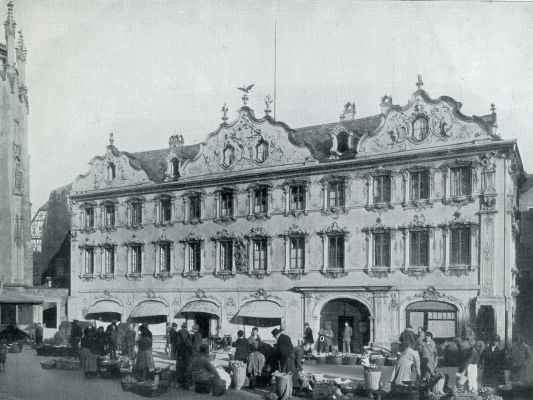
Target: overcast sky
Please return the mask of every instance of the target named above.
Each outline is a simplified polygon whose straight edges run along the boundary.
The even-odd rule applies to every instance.
[[[15,0],[15,17],[18,27],[23,29],[28,50],[27,73],[30,108],[29,149],[31,157],[31,197],[34,212],[46,201],[50,190],[73,181],[78,174],[86,173],[91,157],[105,153],[109,132],[113,132],[118,149],[133,152],[167,147],[169,135],[181,131],[187,145],[201,141],[220,124],[222,103],[228,102],[230,120],[242,103],[236,86],[255,83],[249,104],[260,118],[264,113],[263,97],[274,91],[274,21],[277,21],[277,118],[294,128],[336,121],[346,101],[355,101],[358,118],[379,113],[380,98],[385,94],[392,95],[394,104],[405,105],[415,88],[417,73],[423,74],[424,88],[433,98],[446,94],[463,103],[462,111],[467,115],[487,115],[491,102],[496,103],[500,133],[506,139],[517,139],[526,169],[533,172],[533,116],[533,4],[524,3],[454,2],[422,3],[331,1],[274,1],[58,0]],[[5,20],[7,0],[1,0],[0,19]]]

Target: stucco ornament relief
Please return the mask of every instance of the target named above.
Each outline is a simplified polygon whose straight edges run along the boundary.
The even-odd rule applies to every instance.
[[[377,153],[410,150],[468,142],[474,140],[493,140],[497,138],[490,129],[486,127],[483,120],[478,117],[467,117],[460,112],[461,104],[446,96],[433,100],[422,90],[418,90],[412,96],[408,104],[403,107],[391,104],[382,118],[380,126],[373,132],[367,134],[359,141],[358,154],[370,155]],[[423,133],[417,124],[418,119],[423,119]]]
[[[207,173],[220,173],[230,171],[297,163],[306,163],[314,160],[310,152],[306,147],[298,146],[290,142],[289,137],[290,128],[282,123],[275,122],[269,117],[256,119],[249,107],[241,107],[237,120],[231,124],[222,124],[217,131],[209,135],[205,142],[201,143],[201,149],[198,154],[193,160],[184,163],[183,170],[186,176],[200,175]]]

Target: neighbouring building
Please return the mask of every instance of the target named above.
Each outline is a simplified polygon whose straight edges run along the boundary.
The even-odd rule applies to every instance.
[[[9,1],[7,7],[7,15],[4,23],[6,43],[0,45],[0,161],[2,173],[0,175],[0,221],[2,228],[0,232],[0,331],[8,324],[16,323],[23,327],[42,320],[46,302],[62,302],[65,306],[68,291],[48,291],[38,288],[32,288],[33,277],[31,217],[31,208],[29,192],[28,115],[28,90],[25,80],[26,60],[27,52],[21,31],[16,39],[16,25],[13,13],[13,2]],[[62,316],[66,316],[65,309]]]
[[[303,335],[304,322],[309,322],[315,333],[330,325],[337,338],[345,321],[354,327],[352,350],[371,342],[389,346],[408,323],[430,329],[439,340],[459,335],[466,326],[474,327],[481,338],[496,333],[509,343],[512,334],[515,287],[515,251],[517,183],[524,170],[515,140],[504,140],[497,134],[495,107],[489,115],[468,117],[461,113],[461,104],[448,96],[431,99],[418,80],[417,89],[404,107],[393,104],[391,97],[383,96],[379,115],[356,119],[355,103],[346,104],[339,122],[294,129],[272,118],[268,98],[264,117],[258,118],[247,105],[248,95],[231,123],[224,105],[221,125],[200,144],[185,146],[182,136],[171,136],[168,148],[137,153],[118,150],[112,136],[104,154],[92,158],[89,171],[75,180],[69,198],[71,206],[71,296],[68,303],[69,319],[109,312],[125,318],[149,314],[198,324],[203,335],[235,335],[237,328],[262,322],[266,325],[280,324],[295,339]]]

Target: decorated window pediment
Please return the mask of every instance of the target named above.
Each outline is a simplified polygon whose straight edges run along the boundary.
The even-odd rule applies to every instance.
[[[380,126],[374,131],[363,136],[359,142],[357,153],[363,156],[377,154],[420,149],[424,149],[453,144],[468,143],[475,141],[491,141],[500,139],[493,131],[492,126],[483,119],[476,116],[468,117],[461,113],[460,109],[462,104],[449,97],[443,96],[435,100],[431,99],[424,90],[418,90],[412,96],[408,104],[403,107],[395,105],[390,101],[383,107],[382,120]]]
[[[113,144],[113,137],[111,133],[110,138],[110,143],[107,147],[106,153],[102,156],[97,156],[92,159],[90,163],[90,170],[84,175],[79,175],[74,182],[72,188],[73,193],[104,189],[125,186],[142,184],[151,182],[147,174],[142,168],[140,161],[126,152],[119,151]]]
[[[205,142],[201,143],[201,149],[194,159],[185,161],[182,166],[183,175],[191,176],[242,170],[283,165],[308,163],[314,161],[310,152],[306,147],[293,144],[289,138],[290,128],[284,124],[267,117],[256,119],[252,110],[247,107],[242,107],[239,111],[238,118],[231,124],[223,123],[218,130],[209,135]]]

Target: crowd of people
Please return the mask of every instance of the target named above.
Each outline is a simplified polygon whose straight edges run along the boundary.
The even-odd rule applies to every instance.
[[[464,335],[464,342],[470,345],[464,349],[459,351],[459,360],[460,364],[456,377],[456,385],[472,393],[478,392],[478,382],[485,386],[495,387],[499,385],[508,384],[512,381],[526,383],[531,380],[532,356],[531,350],[520,335],[516,337],[510,349],[506,351],[498,335],[494,336],[487,344],[479,340],[475,340],[475,335],[472,329],[467,328]],[[431,332],[419,327],[417,335],[409,324],[400,336],[400,353],[391,380],[391,384],[398,384],[419,379],[429,380],[436,375],[438,363],[438,351]],[[477,373],[481,370],[482,374]]]

